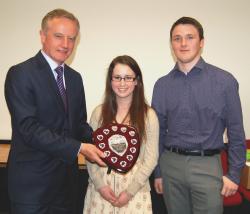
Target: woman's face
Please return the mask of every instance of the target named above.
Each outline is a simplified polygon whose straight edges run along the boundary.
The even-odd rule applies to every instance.
[[[122,64],[116,64],[113,70],[111,85],[113,90],[116,95],[117,100],[125,100],[132,101],[133,93],[134,89],[137,84],[136,76],[134,72],[128,65]]]

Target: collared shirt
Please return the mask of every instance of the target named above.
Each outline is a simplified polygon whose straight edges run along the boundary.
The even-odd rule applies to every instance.
[[[175,147],[183,149],[201,150],[214,149],[220,149],[224,148],[223,135],[225,128],[227,128],[229,143],[229,171],[227,176],[234,182],[239,183],[240,177],[240,172],[245,163],[245,137],[243,125],[242,112],[240,100],[238,92],[238,82],[231,74],[221,69],[207,63],[201,58],[195,66],[186,74],[180,71],[177,64],[171,72],[158,80],[154,87],[152,102],[152,106],[157,113],[160,124],[159,152],[162,153],[166,147]],[[155,176],[160,177],[159,165],[155,171]]]
[[[41,51],[41,52],[44,57],[48,63],[55,78],[55,80],[57,79],[57,75],[58,75],[56,71],[55,70],[59,65],[50,57],[42,50]],[[63,77],[64,87],[66,89],[65,79],[64,75],[64,71],[63,73]],[[62,66],[64,69],[64,63],[59,66]]]

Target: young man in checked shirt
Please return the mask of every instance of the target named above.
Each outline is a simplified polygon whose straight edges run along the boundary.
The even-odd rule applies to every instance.
[[[205,214],[203,213],[219,214],[223,212],[223,196],[228,196],[233,195],[237,191],[240,178],[240,172],[245,163],[245,136],[243,126],[242,113],[240,100],[238,92],[238,82],[231,74],[219,68],[205,62],[201,55],[201,51],[204,45],[204,40],[203,29],[200,23],[196,20],[190,17],[182,17],[175,22],[171,28],[170,35],[172,49],[177,61],[175,67],[166,75],[160,78],[155,84],[153,93],[152,104],[158,116],[160,124],[160,156],[159,163],[155,171],[155,188],[158,193],[163,193],[167,208],[169,214]],[[227,129],[229,141],[228,147],[229,161],[229,170],[227,175],[223,176],[220,158],[220,151],[224,148],[223,138],[223,134],[226,127]]]

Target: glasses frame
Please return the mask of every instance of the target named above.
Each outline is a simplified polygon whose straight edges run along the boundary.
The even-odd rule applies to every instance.
[[[134,82],[136,79],[136,77],[130,76],[120,77],[122,76],[112,76],[112,79],[111,80],[115,82],[122,82],[120,81],[124,80],[124,82]]]

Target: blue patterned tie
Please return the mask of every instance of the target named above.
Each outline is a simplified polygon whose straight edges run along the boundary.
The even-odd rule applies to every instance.
[[[67,111],[67,102],[66,91],[64,86],[63,77],[63,66],[59,66],[54,70],[56,71],[58,75],[57,76],[57,83],[61,97],[63,101],[64,105],[65,111]]]

